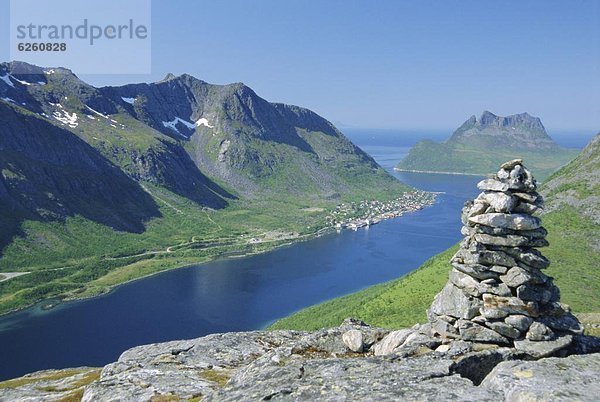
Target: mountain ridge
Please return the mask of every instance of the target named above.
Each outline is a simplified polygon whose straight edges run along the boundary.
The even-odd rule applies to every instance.
[[[555,147],[557,146],[547,133],[545,128],[542,123],[540,118],[532,116],[526,112],[512,115],[504,117],[496,115],[486,110],[481,115],[478,119],[473,115],[458,128],[446,142],[456,142],[463,143],[478,137],[484,136],[503,137],[503,141],[511,140],[506,145],[510,146],[529,147]]]
[[[600,132],[590,142],[573,161],[553,174],[543,185],[542,191],[545,196],[550,198],[546,210],[551,211],[559,210],[566,206],[574,208],[581,214],[595,223],[600,225],[600,212],[597,207],[600,203]]]
[[[335,186],[332,176],[340,172],[332,172],[325,163],[329,159],[318,152],[326,153],[334,147],[339,150],[340,159],[356,164],[367,166],[382,179],[393,185],[382,169],[366,154],[354,145],[329,122],[313,112],[301,107],[268,102],[260,97],[250,88],[241,83],[214,85],[185,74],[154,83],[129,84],[124,86],[96,88],[82,81],[67,68],[43,68],[15,62],[0,64],[0,72],[5,79],[3,84],[0,80],[0,95],[4,100],[43,116],[50,116],[77,130],[86,129],[81,120],[69,122],[69,119],[85,115],[91,119],[119,115],[136,120],[134,130],[147,131],[147,126],[174,140],[174,143],[152,132],[139,136],[142,143],[138,150],[130,137],[124,141],[129,147],[128,151],[139,153],[148,149],[148,142],[156,143],[156,149],[179,147],[185,149],[198,169],[225,182],[234,176],[247,185],[237,187],[233,182],[233,190],[251,196],[261,177],[275,174],[284,157],[277,154],[291,150],[284,146],[298,149],[303,160],[301,164],[320,171],[324,180]],[[25,72],[39,81],[29,82],[21,80],[12,82],[18,74],[13,71]],[[102,150],[115,161],[119,158],[130,158],[126,155],[115,156],[121,149]],[[314,149],[324,142],[316,134],[329,136],[331,140],[324,149]],[[266,153],[261,149],[264,144],[272,144],[279,148]],[[124,124],[110,118],[108,124],[125,129]],[[336,190],[341,193],[347,191],[345,184]],[[319,188],[320,180],[314,179],[311,184]],[[155,177],[153,181],[163,184]]]

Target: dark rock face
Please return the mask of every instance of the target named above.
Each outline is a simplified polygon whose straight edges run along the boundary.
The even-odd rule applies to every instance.
[[[480,182],[478,186],[483,192],[474,200],[466,203],[462,213],[464,239],[459,250],[451,261],[453,266],[447,286],[436,296],[428,314],[433,335],[460,339],[502,345],[513,345],[516,349],[537,357],[549,355],[569,346],[574,336],[581,334],[583,329],[568,307],[560,303],[560,292],[549,277],[540,272],[551,264],[536,248],[548,245],[544,238],[546,231],[541,226],[541,219],[523,211],[536,210],[543,208],[543,199],[536,191],[536,181],[520,160],[514,160],[503,164],[496,175]],[[498,124],[505,124],[501,121],[492,120]]]
[[[18,233],[21,219],[30,219],[42,221],[62,220],[69,216],[80,215],[118,230],[133,232],[144,231],[144,222],[160,215],[158,208],[151,196],[146,193],[138,183],[115,166],[95,149],[67,130],[57,127],[34,115],[22,115],[0,102],[0,208],[0,230],[0,249]]]
[[[82,81],[68,69],[39,67],[17,62],[0,63],[0,102],[20,112],[37,114],[39,118],[73,133],[95,148],[134,179],[154,183],[206,207],[215,209],[225,207],[230,200],[239,196],[248,198],[265,197],[289,193],[310,198],[340,198],[344,195],[364,190],[366,186],[404,190],[403,186],[395,180],[369,156],[353,144],[328,121],[310,110],[296,106],[268,102],[244,84],[213,85],[186,74],[179,76],[170,75],[158,82],[96,88]],[[358,175],[364,182],[353,180]]]
[[[448,141],[450,143],[454,143],[475,142],[490,145],[500,145],[512,147],[521,147],[535,149],[548,149],[557,147],[556,143],[549,137],[540,119],[532,116],[527,113],[516,114],[504,117],[496,115],[488,111],[484,111],[480,117],[472,116],[456,130]],[[501,139],[502,144],[496,142]]]

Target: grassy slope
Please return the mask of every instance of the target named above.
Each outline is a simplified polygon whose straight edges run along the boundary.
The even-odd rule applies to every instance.
[[[261,233],[274,226],[289,231],[299,231],[320,219],[316,215],[301,211],[300,207],[290,212],[288,220],[283,220],[284,212],[281,205],[274,205],[268,210],[263,207],[239,203],[219,212],[203,210],[190,201],[161,189],[146,184],[154,194],[163,216],[148,223],[145,232],[139,234],[118,232],[80,217],[68,218],[65,224],[26,221],[23,226],[28,236],[16,239],[5,251],[5,255],[0,261],[0,271],[27,271],[32,273],[0,284],[0,311],[22,306],[36,300],[76,290],[85,294],[94,294],[104,291],[105,287],[171,267],[202,261],[221,255],[234,247],[241,252],[251,252],[263,245],[248,247],[246,243],[248,237],[260,237]],[[158,251],[158,253],[124,258],[118,257],[141,254],[149,251]],[[165,252],[167,248],[175,245],[171,252]]]
[[[416,144],[409,153],[398,165],[399,169],[470,173],[479,174],[486,174],[495,172],[500,164],[510,159],[521,158],[527,161],[527,166],[536,173],[536,177],[542,181],[558,168],[567,163],[577,155],[577,151],[565,149],[558,151],[541,151],[537,152],[502,149],[484,149],[461,144],[436,143],[431,141],[423,141]]]
[[[426,320],[425,312],[436,294],[446,283],[451,266],[448,262],[457,247],[456,246],[426,261],[419,269],[396,280],[368,288],[362,291],[313,306],[281,320],[272,325],[272,329],[297,329],[308,330],[337,325],[346,317],[356,317],[368,323],[389,328],[407,327]],[[571,306],[575,313],[587,313],[600,311],[600,269],[600,253],[591,247],[589,241],[600,237],[600,227],[583,218],[573,208],[564,208],[544,216],[544,224],[549,233],[548,238],[551,246],[541,251],[553,262],[546,273],[553,276],[562,293],[561,300]]]

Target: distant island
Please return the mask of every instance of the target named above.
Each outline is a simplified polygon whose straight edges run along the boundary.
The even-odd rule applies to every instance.
[[[524,113],[504,117],[496,115],[488,111],[484,111],[479,118],[472,116],[457,129],[448,140],[442,143],[426,140],[418,142],[404,159],[399,162],[395,169],[401,171],[477,174],[483,175],[495,172],[496,168],[502,161],[517,158],[527,160],[529,166],[537,172],[537,177],[542,180],[549,176],[553,171],[567,163],[577,155],[577,151],[560,146],[548,135],[540,119]]]

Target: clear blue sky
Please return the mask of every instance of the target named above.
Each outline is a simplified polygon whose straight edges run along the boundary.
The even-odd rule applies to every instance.
[[[390,1],[314,0],[198,1],[154,0],[152,6],[152,74],[148,76],[81,76],[93,85],[116,85],[134,81],[155,81],[169,72],[177,74],[186,72],[211,83],[244,82],[266,99],[306,106],[344,127],[403,128],[455,128],[471,115],[486,109],[501,115],[527,111],[541,118],[549,130],[600,130],[600,1]],[[8,35],[8,0],[0,0],[0,28]],[[8,60],[8,43],[7,39],[0,44],[0,59]]]

